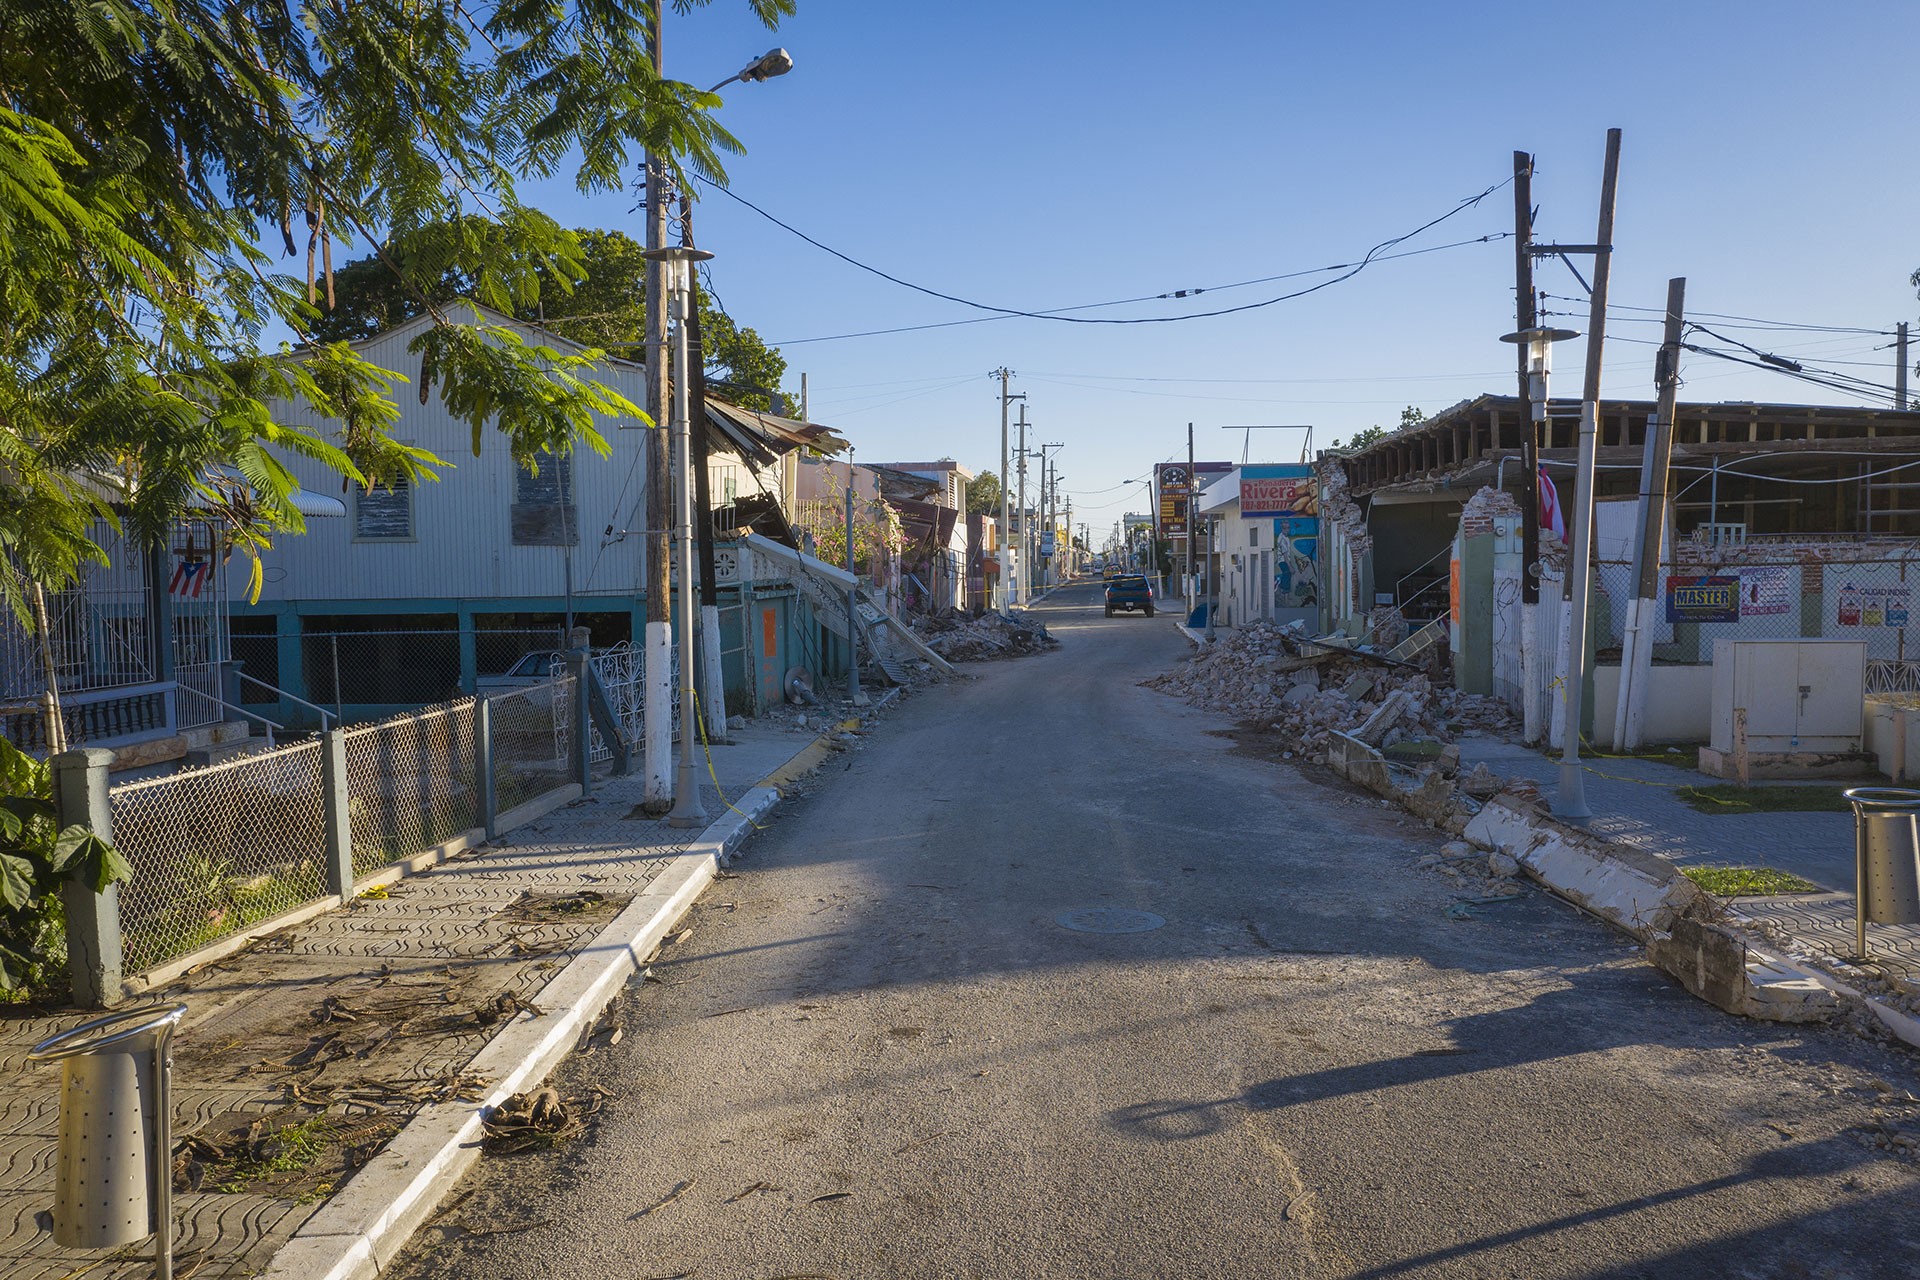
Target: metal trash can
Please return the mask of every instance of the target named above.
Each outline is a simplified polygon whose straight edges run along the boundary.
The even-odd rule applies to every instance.
[[[1860,958],[1867,958],[1866,923],[1893,924],[1920,923],[1920,791],[1890,788],[1854,788],[1843,793],[1853,806],[1856,819],[1856,942]]]
[[[172,1035],[188,1007],[172,1004],[131,1010],[88,1022],[37,1044],[27,1056],[31,1063],[60,1062],[62,1069],[56,1162],[56,1197],[53,1213],[55,1242],[66,1248],[122,1247],[156,1235],[156,1261],[159,1280],[170,1280],[172,1269],[170,1072]]]

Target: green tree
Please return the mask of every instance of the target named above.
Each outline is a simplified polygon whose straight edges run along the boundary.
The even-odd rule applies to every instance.
[[[1376,424],[1351,435],[1342,447],[1349,451],[1361,448],[1385,437],[1390,433],[1388,429]],[[1401,412],[1399,425],[1393,430],[1403,431],[1424,422],[1426,416],[1423,411],[1413,406],[1407,406]]]
[[[512,307],[512,314],[580,345],[630,359],[644,359],[646,261],[643,246],[619,230],[579,229],[568,234],[572,253],[536,267],[539,288],[532,299]],[[465,270],[448,267],[436,246],[450,235],[471,235],[486,253],[498,240],[498,228],[471,218],[464,232],[436,226],[386,249],[386,256],[399,261],[412,277],[432,276],[418,293],[403,287],[384,257],[372,256],[347,263],[336,276],[336,304],[314,323],[315,335],[326,340],[363,339],[423,313],[429,305],[444,305],[472,295],[472,279]],[[706,291],[700,292],[703,359],[711,390],[745,407],[768,410],[787,368],[784,356],[712,304]]]
[[[518,457],[604,444],[592,428],[595,413],[639,415],[638,408],[591,380],[592,359],[525,342],[505,328],[459,324],[428,299],[441,280],[459,279],[463,297],[508,312],[536,303],[543,279],[579,270],[577,242],[551,219],[519,203],[517,181],[570,175],[583,191],[619,190],[642,146],[661,156],[683,183],[690,171],[724,181],[721,155],[740,147],[712,116],[719,97],[656,75],[649,54],[650,6],[517,0],[476,8],[458,0],[312,0],[297,7],[262,0],[0,0],[0,468],[0,601],[44,636],[44,594],[104,555],[92,533],[99,519],[157,538],[193,503],[223,522],[229,546],[254,556],[280,532],[302,528],[286,455],[314,457],[358,482],[431,477],[440,459],[392,440],[394,381],[337,342],[274,348],[261,335],[279,323],[306,340],[330,290],[333,244],[365,241],[436,322],[416,343],[448,410],[474,430],[500,429]],[[275,404],[301,405],[340,425],[332,439],[275,420]],[[295,224],[307,231],[304,277],[278,272],[259,240],[271,230],[287,257],[299,256]],[[748,0],[767,26],[794,11],[794,0]],[[384,253],[390,243],[410,246],[406,265]]]
[[[983,471],[967,484],[966,509],[969,514],[980,514],[997,517],[1000,509],[1002,488],[998,475],[991,471]]]

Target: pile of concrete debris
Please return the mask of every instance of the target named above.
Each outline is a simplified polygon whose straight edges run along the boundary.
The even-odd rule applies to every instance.
[[[1499,700],[1436,686],[1428,671],[1337,636],[1316,642],[1293,629],[1259,621],[1224,634],[1173,671],[1146,682],[1199,706],[1265,725],[1307,758],[1325,753],[1332,732],[1348,732],[1383,750],[1408,745],[1406,754],[1417,756],[1425,743],[1432,754],[1464,731],[1499,732],[1511,726],[1511,716]]]
[[[1016,612],[1009,616],[989,612],[974,619],[956,614],[916,622],[916,630],[922,634],[929,648],[949,661],[985,661],[1019,657],[1056,648],[1059,643],[1037,619],[1024,612]]]

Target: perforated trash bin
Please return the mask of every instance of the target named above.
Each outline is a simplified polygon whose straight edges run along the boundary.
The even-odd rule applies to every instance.
[[[1889,788],[1855,788],[1844,792],[1856,815],[1856,941],[1861,957],[1867,955],[1865,923],[1892,924],[1920,923],[1920,791]]]
[[[171,1274],[171,1134],[169,1088],[171,1038],[187,1006],[177,1004],[142,1008],[91,1021],[36,1045],[27,1057],[31,1063],[61,1063],[54,1216],[54,1241],[68,1248],[103,1248],[127,1245],[157,1234],[157,1259],[162,1280]]]

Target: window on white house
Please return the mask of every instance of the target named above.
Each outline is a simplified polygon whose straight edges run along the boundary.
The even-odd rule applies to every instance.
[[[511,517],[511,539],[514,545],[539,546],[568,546],[577,544],[577,516],[574,499],[571,457],[544,451],[536,457],[537,471],[522,464],[516,471]]]
[[[1259,524],[1249,526],[1249,547],[1255,547],[1259,546]]]
[[[405,476],[397,476],[370,489],[360,488],[355,489],[354,516],[354,537],[358,540],[411,540],[414,535],[412,525],[412,496],[410,483]]]

